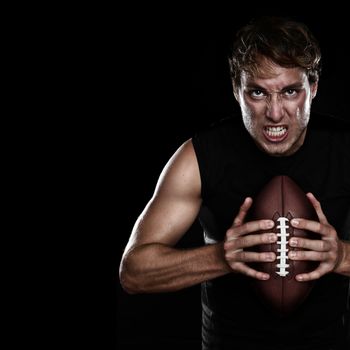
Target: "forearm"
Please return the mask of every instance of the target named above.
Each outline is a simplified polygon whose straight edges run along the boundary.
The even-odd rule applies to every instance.
[[[161,244],[149,244],[137,247],[128,253],[123,259],[120,272],[120,280],[125,290],[130,293],[147,293],[176,291],[223,275],[228,273],[232,270],[226,263],[224,256],[222,242],[193,249],[180,250]]]
[[[338,265],[334,272],[350,277],[350,242],[348,241],[343,241],[341,242],[342,250],[340,260]]]

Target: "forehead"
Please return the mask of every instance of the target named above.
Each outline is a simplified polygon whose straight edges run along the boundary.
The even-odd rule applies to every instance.
[[[305,70],[299,67],[287,68],[278,65],[272,64],[267,67],[260,66],[258,71],[254,75],[247,72],[242,72],[241,79],[241,86],[243,87],[251,85],[255,85],[263,87],[269,89],[277,90],[289,85],[298,84],[304,85],[307,81],[307,76]]]

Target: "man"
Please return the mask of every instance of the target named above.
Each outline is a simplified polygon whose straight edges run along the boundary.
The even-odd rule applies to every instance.
[[[305,25],[279,18],[262,18],[239,30],[230,61],[234,95],[241,108],[241,118],[234,117],[198,134],[183,144],[168,162],[160,176],[154,195],[138,219],[124,253],[120,269],[120,279],[125,290],[131,293],[149,293],[173,291],[202,283],[203,323],[202,327],[203,349],[346,349],[346,312],[350,271],[350,245],[345,239],[349,229],[346,223],[350,205],[350,187],[349,132],[343,125],[330,118],[310,113],[312,101],[317,94],[321,55],[317,42]],[[312,293],[299,309],[288,317],[281,319],[266,310],[251,289],[250,279],[268,280],[271,276],[253,268],[251,263],[276,260],[274,252],[258,253],[246,250],[257,245],[274,242],[278,239],[274,233],[256,234],[261,230],[273,229],[272,220],[246,221],[255,194],[275,175],[288,175],[305,191],[318,216],[318,222],[299,218],[291,222],[294,227],[311,231],[319,235],[317,240],[298,239],[292,244],[299,249],[290,259],[318,261],[319,265],[314,271],[295,276],[300,283],[316,280]],[[179,250],[174,246],[198,217],[203,227],[205,245],[196,249]]]

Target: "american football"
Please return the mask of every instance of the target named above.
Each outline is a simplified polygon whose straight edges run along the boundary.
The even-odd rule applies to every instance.
[[[314,220],[318,219],[315,211],[302,189],[288,176],[276,176],[269,182],[264,187],[254,200],[250,212],[250,219],[254,220],[263,219],[272,219],[275,225],[272,231],[276,233],[278,238],[277,243],[260,245],[256,247],[256,251],[262,252],[267,251],[273,251],[276,255],[276,260],[273,262],[266,262],[253,264],[256,269],[270,274],[270,279],[265,281],[255,280],[253,282],[256,291],[263,301],[275,311],[281,315],[286,315],[294,311],[308,296],[313,286],[313,282],[300,282],[295,279],[296,275],[302,273],[309,272],[313,270],[318,266],[318,262],[308,261],[293,261],[288,258],[288,252],[297,249],[289,246],[289,240],[293,237],[306,237],[310,239],[316,239],[317,235],[311,232],[294,228],[289,224],[290,220],[297,217]],[[261,232],[271,232],[271,230]]]

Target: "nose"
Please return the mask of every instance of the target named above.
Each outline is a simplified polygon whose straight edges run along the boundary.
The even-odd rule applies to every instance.
[[[284,110],[283,103],[280,98],[278,93],[273,93],[269,96],[270,98],[265,102],[267,102],[266,109],[266,117],[272,121],[276,123],[280,122],[283,118],[284,114]]]

